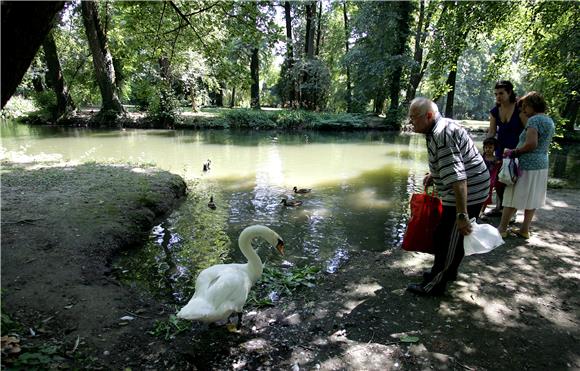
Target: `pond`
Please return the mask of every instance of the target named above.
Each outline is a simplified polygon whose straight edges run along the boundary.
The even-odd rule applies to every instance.
[[[297,132],[150,130],[99,130],[3,125],[1,129],[2,140],[1,157],[5,159],[50,159],[68,161],[150,164],[185,177],[191,191],[186,202],[164,223],[154,228],[149,242],[145,248],[118,262],[119,272],[126,280],[148,282],[178,300],[191,292],[192,276],[205,267],[223,261],[244,261],[237,248],[237,237],[245,227],[254,224],[263,224],[277,231],[286,241],[286,255],[283,259],[262,243],[257,245],[263,260],[291,266],[319,265],[324,270],[331,273],[348,260],[351,251],[364,250],[382,251],[399,248],[408,216],[407,206],[410,194],[419,190],[423,176],[427,170],[427,157],[423,135],[376,132]],[[580,184],[580,157],[577,150],[566,148],[552,155],[552,169],[562,174],[572,174],[571,181]],[[280,203],[283,198],[304,201],[300,207],[286,207]],[[309,194],[299,195],[292,191],[293,186],[313,189]],[[211,195],[217,207],[212,211],[207,205]],[[203,171],[203,164],[211,160],[210,171]],[[482,138],[475,139],[480,147]]]

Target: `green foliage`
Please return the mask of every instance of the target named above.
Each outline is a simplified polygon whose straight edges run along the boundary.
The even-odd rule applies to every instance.
[[[314,287],[321,269],[317,266],[309,265],[302,267],[294,267],[288,270],[284,270],[276,268],[265,267],[262,276],[256,285],[257,288],[251,292],[250,297],[248,301],[250,305],[260,307],[274,305],[270,295],[273,293],[277,296],[291,296],[298,290],[305,287],[310,288]]]
[[[167,81],[161,78],[161,81],[158,85],[159,90],[154,94],[151,97],[148,110],[148,118],[156,124],[154,125],[164,128],[172,127],[176,124],[180,123],[181,119],[179,101],[175,93]]]
[[[190,327],[190,322],[185,320],[178,319],[175,315],[170,315],[167,320],[155,320],[154,328],[150,331],[148,333],[156,337],[162,338],[166,340],[172,339],[177,335],[183,332],[188,330]]]
[[[254,128],[271,129],[276,128],[275,113],[264,111],[259,111],[251,109],[237,109],[235,110],[226,111],[223,116],[226,121],[227,121],[230,128]]]
[[[5,119],[12,119],[20,117],[28,113],[30,113],[38,109],[38,107],[33,100],[27,98],[20,95],[15,95],[14,97],[13,95],[4,108],[0,113],[0,118]]]
[[[302,128],[310,126],[317,121],[317,115],[313,113],[307,111],[299,110],[287,110],[283,111],[280,111],[277,116],[277,120],[279,127],[289,129],[295,129]]]
[[[304,59],[296,62],[292,69],[292,79],[297,83],[301,106],[306,109],[319,111],[325,109],[330,87],[330,74],[328,68],[318,59]]]

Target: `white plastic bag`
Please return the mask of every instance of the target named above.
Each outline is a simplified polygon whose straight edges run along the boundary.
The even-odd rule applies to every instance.
[[[471,220],[472,232],[468,235],[464,237],[464,246],[465,256],[476,254],[482,254],[491,251],[504,243],[504,242],[498,230],[494,227],[488,224],[477,224],[474,217]]]
[[[498,175],[498,180],[502,183],[508,185],[512,185],[516,183],[518,178],[518,166],[519,166],[517,158],[512,159],[508,158],[504,158],[501,169]]]

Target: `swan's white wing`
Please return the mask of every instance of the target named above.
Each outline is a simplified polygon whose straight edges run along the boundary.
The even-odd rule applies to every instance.
[[[204,296],[208,302],[212,304],[217,310],[240,312],[245,304],[249,292],[251,288],[252,284],[246,272],[242,270],[230,267],[224,270],[210,282],[205,291]]]

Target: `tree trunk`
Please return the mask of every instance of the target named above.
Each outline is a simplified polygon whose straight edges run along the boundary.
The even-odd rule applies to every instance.
[[[314,59],[314,46],[315,24],[316,6],[316,2],[310,1],[306,3],[306,31],[305,54],[308,59]]]
[[[402,60],[410,29],[410,25],[412,8],[412,2],[398,2],[398,15],[397,28],[398,36],[396,40],[395,52],[394,55],[402,57],[398,60]],[[397,62],[396,68],[393,73],[390,88],[390,111],[396,111],[399,107],[399,100],[401,81],[402,71],[403,67],[401,62]]]
[[[74,104],[66,86],[61,68],[53,33],[51,30],[46,37],[43,43],[44,55],[47,66],[46,81],[55,93],[57,100],[57,105],[54,119],[55,118],[57,120],[75,108]]]
[[[195,83],[192,83],[190,86],[190,96],[192,108],[192,112],[198,112],[196,101],[196,88]]]
[[[423,49],[422,45],[423,37],[423,27],[425,8],[425,0],[420,1],[419,17],[418,21],[415,35],[414,58],[415,63],[411,69],[411,73],[409,87],[407,90],[406,101],[409,102],[415,98],[417,88],[420,82],[420,77],[419,73],[421,68],[423,56]]]
[[[427,68],[428,64],[428,58],[423,56],[424,49],[423,46],[424,45],[428,35],[428,31],[433,13],[433,8],[429,11],[425,11],[425,4],[424,0],[420,0],[420,6],[419,23],[416,30],[414,60],[416,64],[412,69],[409,85],[406,96],[406,101],[409,102],[415,98],[416,92]],[[439,20],[444,19],[449,5],[445,1]],[[434,28],[439,29],[438,25]]]
[[[575,95],[571,94],[567,94],[567,101],[565,106],[562,112],[562,118],[569,120],[568,121],[564,129],[565,129],[564,136],[567,137],[571,135],[569,134],[574,134],[575,130],[575,125],[577,121],[578,114],[580,107],[580,98],[577,94]]]
[[[235,102],[236,88],[237,87],[233,86],[232,91],[230,103],[230,107],[233,108],[235,107]]]
[[[284,1],[285,17],[286,32],[287,52],[287,60],[290,61],[289,67],[292,66],[291,62],[293,62],[294,55],[293,54],[292,30],[292,28],[291,5],[289,1]]]
[[[65,1],[40,1],[28,2],[2,1],[0,6],[1,10],[1,31],[2,58],[1,65],[1,108],[3,108],[16,90],[48,32],[52,28],[55,16],[65,5]]]
[[[285,13],[286,35],[286,43],[287,51],[286,60],[287,72],[288,70],[287,76],[283,76],[283,78],[290,79],[290,88],[288,92],[289,107],[294,107],[296,96],[295,91],[294,80],[291,75],[292,68],[294,64],[293,44],[292,35],[292,24],[291,9],[291,5],[289,1],[285,1],[284,4]]]
[[[223,100],[224,94],[223,89],[224,91],[223,85],[222,87],[221,83],[216,97],[216,106],[219,107],[223,107]]]
[[[378,115],[382,114],[384,105],[385,105],[385,98],[386,100],[384,93],[381,92],[375,97],[374,102],[374,112],[377,116]]]
[[[457,71],[456,72],[457,65],[457,61],[455,61],[455,64],[452,69],[449,73],[446,83],[450,88],[447,94],[446,104],[445,111],[445,117],[449,118],[453,118],[453,111],[454,99],[456,79]]]
[[[43,83],[42,78],[39,73],[32,78],[32,80],[33,88],[35,92],[39,93],[44,91],[44,87]]]
[[[322,1],[320,1],[319,5],[319,9],[317,19],[317,35],[316,48],[315,55],[318,56],[320,51],[321,39],[321,25]]]
[[[350,113],[352,112],[352,89],[350,72],[350,68],[348,64],[346,64],[346,85],[347,89],[346,96],[347,112]],[[343,5],[344,27],[345,31],[345,55],[349,54],[349,43],[350,33],[348,21],[347,6],[346,0]]]
[[[82,16],[89,45],[93,59],[94,68],[102,99],[102,103],[101,112],[107,114],[119,114],[124,113],[124,109],[119,100],[116,89],[115,80],[115,73],[113,65],[113,60],[107,45],[107,41],[102,29],[97,10],[96,3],[92,1],[81,1]]]
[[[253,48],[252,50],[250,70],[251,74],[251,100],[250,104],[251,108],[256,109],[260,109],[260,97],[259,74],[259,48]]]

